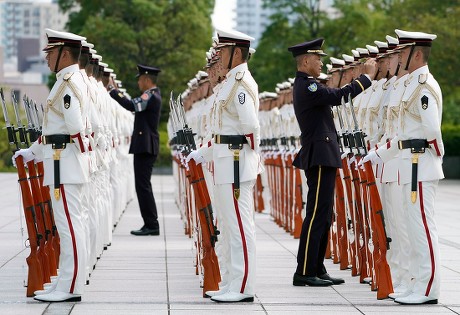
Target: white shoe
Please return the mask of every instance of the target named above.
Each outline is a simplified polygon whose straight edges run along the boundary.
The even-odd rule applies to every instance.
[[[205,294],[206,297],[211,297],[221,295],[227,293],[229,288],[227,284],[226,286],[224,286],[220,287],[220,289],[216,291],[206,291]]]
[[[415,293],[413,293],[409,295],[404,297],[397,298],[396,297],[395,302],[405,305],[428,304],[438,304],[438,299],[422,295]]]
[[[217,302],[225,303],[246,302],[252,302],[254,301],[254,297],[255,296],[246,294],[231,292],[230,291],[223,294],[211,297],[211,300]]]
[[[81,300],[81,295],[74,294],[58,291],[53,291],[53,292],[46,294],[39,295],[34,297],[35,300],[46,302],[80,302]]]
[[[401,298],[406,297],[412,294],[413,293],[411,289],[405,289],[407,290],[401,293],[394,292],[390,294],[389,295],[388,297],[394,300],[398,298]]]
[[[400,285],[394,286],[394,293],[401,294],[401,293],[405,293],[408,289],[408,287],[407,286],[403,284],[398,284]]]

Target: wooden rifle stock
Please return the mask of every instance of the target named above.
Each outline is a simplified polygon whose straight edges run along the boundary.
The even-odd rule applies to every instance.
[[[214,250],[214,245],[217,236],[216,233],[209,209],[210,203],[206,202],[210,200],[206,185],[201,168],[201,174],[200,176],[199,168],[192,158],[188,163],[189,170],[187,175],[194,192],[196,205],[201,229],[202,256],[201,261],[204,270],[203,297],[206,297],[205,292],[208,291],[215,291],[219,289],[218,284],[220,280],[220,275],[217,257]]]
[[[43,273],[42,268],[38,254],[39,236],[36,224],[35,212],[33,199],[27,179],[26,171],[24,165],[24,161],[22,156],[18,156],[16,159],[18,177],[18,181],[20,185],[25,218],[31,251],[29,256],[26,259],[28,266],[28,272],[27,297],[31,297],[34,296],[34,291],[39,290],[43,290]]]
[[[38,257],[39,257],[41,263],[43,275],[43,283],[51,283],[50,274],[50,258],[49,254],[45,245],[47,242],[49,231],[46,225],[45,216],[45,212],[43,200],[38,176],[35,169],[35,165],[33,160],[26,163],[29,171],[29,180],[32,193],[33,200],[36,212],[36,220],[38,232],[41,237],[39,239]]]
[[[360,283],[365,283],[364,279],[369,277],[369,271],[367,265],[367,258],[370,254],[367,247],[368,237],[366,236],[363,210],[363,206],[361,196],[361,187],[359,181],[359,176],[358,171],[356,168],[357,161],[353,161],[350,166],[351,174],[351,178],[355,195],[354,201],[355,207],[355,216],[357,223],[358,230],[356,232],[359,242],[359,249],[358,253],[359,257],[359,265]]]
[[[376,262],[377,284],[378,285],[377,292],[377,299],[383,299],[388,298],[389,293],[393,293],[393,289],[390,269],[386,257],[387,249],[389,249],[389,242],[391,241],[387,236],[385,228],[385,224],[383,214],[383,210],[380,197],[375,182],[375,177],[373,171],[371,162],[367,161],[364,166],[367,177],[370,200],[371,213],[373,220],[373,228],[376,232],[376,237],[374,241],[374,247],[378,247],[379,252],[379,256]]]
[[[356,219],[353,201],[352,184],[350,172],[346,156],[342,160],[343,181],[345,184],[345,188],[347,199],[348,207],[350,214],[352,225],[354,240],[349,239],[351,264],[351,273],[353,277],[359,275],[358,269],[359,255],[359,228]]]
[[[44,172],[44,167],[43,162],[39,162],[35,165],[37,165],[38,174],[42,195],[43,203],[45,207],[45,211],[47,223],[47,227],[51,227],[51,235],[50,246],[53,248],[48,251],[52,253],[51,257],[54,257],[55,261],[54,266],[56,266],[56,271],[51,273],[52,277],[57,275],[57,269],[59,265],[60,247],[60,240],[56,225],[55,224],[53,211],[50,193],[49,186],[43,186]]]
[[[293,160],[292,159],[292,154],[289,152],[287,152],[285,158],[286,172],[287,176],[286,185],[287,192],[286,197],[287,195],[287,200],[286,205],[288,213],[288,229],[290,234],[294,236],[294,217],[295,213],[294,204],[295,189],[294,174],[294,168],[292,164]]]
[[[347,219],[345,207],[345,198],[343,185],[339,169],[337,169],[336,184],[336,206],[337,218],[336,216],[337,224],[338,244],[340,256],[340,269],[343,270],[347,269],[349,265],[348,244],[348,238]]]
[[[296,239],[300,238],[303,221],[302,215],[303,205],[302,185],[302,181],[300,169],[296,168],[294,168],[295,181],[295,188],[294,192],[295,198],[294,224],[294,238]]]
[[[265,209],[263,197],[263,192],[264,186],[263,188],[261,176],[262,175],[258,174],[255,187],[255,196],[254,200],[256,201],[256,208],[255,210],[260,213]]]

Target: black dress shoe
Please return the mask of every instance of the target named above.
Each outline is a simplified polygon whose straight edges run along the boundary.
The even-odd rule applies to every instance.
[[[313,286],[329,286],[333,284],[333,282],[328,280],[324,280],[314,276],[305,276],[295,273],[293,279],[293,285],[296,286],[306,286],[304,285]]]
[[[159,228],[152,229],[145,226],[138,230],[134,230],[130,232],[132,233],[130,234],[138,236],[151,235],[160,235],[160,231]]]
[[[345,283],[344,279],[339,278],[335,278],[331,277],[328,273],[324,273],[326,274],[320,275],[317,277],[323,280],[327,280],[331,281],[334,285],[342,284]]]

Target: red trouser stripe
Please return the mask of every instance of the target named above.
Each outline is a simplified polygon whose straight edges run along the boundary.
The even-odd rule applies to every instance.
[[[433,248],[429,229],[427,223],[424,209],[423,198],[422,186],[422,182],[419,182],[419,195],[420,203],[421,215],[426,234],[430,253],[431,267],[431,276],[427,286],[425,296],[428,296],[430,292],[434,277],[435,271],[435,264]]]
[[[232,184],[232,192],[235,210],[238,222],[238,226],[240,231],[243,249],[244,261],[244,275],[241,288],[239,293],[244,293],[244,291],[247,279],[248,273],[248,255],[246,241],[244,232],[244,228],[242,223],[240,214],[239,209],[238,202],[234,196],[233,194],[234,188],[234,184]]]
[[[70,293],[73,293],[76,279],[78,271],[78,258],[76,245],[76,241],[72,223],[71,220],[67,204],[65,192],[64,187],[65,186],[61,184],[61,192],[63,200],[63,204],[65,212],[69,227],[70,235],[71,235],[73,251],[74,261],[74,271],[70,289]]]

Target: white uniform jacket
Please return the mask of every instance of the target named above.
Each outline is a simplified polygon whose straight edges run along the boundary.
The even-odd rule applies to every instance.
[[[85,130],[84,123],[82,117],[82,108],[87,105],[86,86],[82,75],[77,64],[66,67],[56,74],[57,80],[52,89],[47,99],[44,109],[44,117],[42,129],[42,136],[54,135],[58,134],[65,135],[70,135],[72,143],[67,144],[66,148],[61,152],[60,159],[60,184],[77,184],[84,183],[89,181],[89,161],[87,153],[87,148],[83,141]],[[53,155],[54,151],[51,144],[43,144],[40,137],[30,148],[34,154],[43,159],[44,165],[44,185],[54,185],[54,166]],[[65,104],[64,99],[66,95],[70,96],[70,102]]]
[[[427,139],[429,146],[424,153],[419,155],[418,166],[418,181],[425,181],[438,180],[444,178],[442,167],[442,158],[444,154],[444,147],[441,135],[442,101],[442,95],[441,90],[437,82],[429,71],[428,66],[424,66],[409,74],[405,82],[406,88],[401,101],[397,136],[393,138],[389,145],[384,145],[377,150],[377,154],[382,158],[384,162],[390,159],[400,151],[399,162],[399,175],[401,184],[407,184],[411,182],[411,162],[412,154],[410,149],[398,150],[398,140],[421,139]]]
[[[260,140],[260,130],[258,118],[259,103],[258,92],[258,86],[249,71],[246,62],[230,70],[227,74],[225,79],[215,98],[211,114],[211,131],[213,135],[244,135],[248,141],[240,152],[239,164],[240,174],[240,182],[250,181],[256,179],[261,170],[259,154],[257,152]],[[198,151],[207,161],[213,160],[214,164],[214,180],[215,184],[228,184],[234,182],[233,161],[234,163],[233,151],[228,148],[228,144],[216,144],[213,138],[202,146]]]

